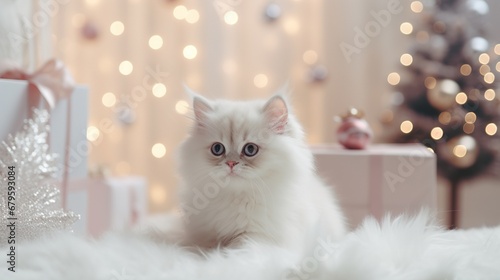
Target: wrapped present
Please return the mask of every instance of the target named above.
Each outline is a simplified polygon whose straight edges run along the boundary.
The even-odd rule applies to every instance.
[[[71,180],[69,184],[68,195],[68,209],[80,215],[80,220],[76,222],[73,227],[76,232],[83,235],[90,235],[96,237],[109,230],[122,230],[131,228],[139,224],[145,219],[148,210],[147,193],[147,183],[144,177],[134,177],[89,178]]]
[[[373,216],[378,219],[389,213],[396,215],[403,213],[413,214],[424,207],[432,211],[436,211],[436,175],[436,159],[434,154],[425,147],[419,144],[375,144],[364,150],[349,150],[337,145],[320,145],[312,147],[319,175],[329,184],[334,186],[338,199],[346,215],[349,224],[354,228],[367,216]]]

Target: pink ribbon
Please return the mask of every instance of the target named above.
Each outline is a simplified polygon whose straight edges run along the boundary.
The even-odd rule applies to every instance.
[[[40,97],[51,110],[57,105],[57,103],[61,100],[69,97],[74,89],[74,81],[71,75],[62,62],[53,58],[43,65],[40,69],[30,74],[25,72],[15,64],[7,62],[0,64],[0,78],[8,79],[25,80],[28,82],[28,105],[30,116],[33,108],[37,107],[40,103]],[[61,185],[62,207],[66,210],[68,178],[69,172],[68,168],[69,158],[70,128],[71,103],[68,99],[65,145],[63,179]]]

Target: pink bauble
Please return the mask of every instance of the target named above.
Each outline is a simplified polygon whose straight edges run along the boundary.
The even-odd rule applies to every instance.
[[[365,149],[370,143],[373,137],[373,133],[369,125],[366,120],[354,117],[348,117],[343,119],[337,131],[338,142],[343,146],[348,149]]]

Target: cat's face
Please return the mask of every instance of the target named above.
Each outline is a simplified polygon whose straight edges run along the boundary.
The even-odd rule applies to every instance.
[[[219,101],[207,101],[196,97],[193,102],[193,107],[195,114],[195,124],[192,134],[182,147],[181,164],[182,173],[186,180],[192,180],[198,185],[209,179],[215,180],[233,186],[240,185],[247,188],[249,184],[259,184],[270,177],[283,175],[287,170],[290,163],[290,154],[293,147],[286,102],[279,96],[275,96],[268,101],[236,102],[223,100]]]

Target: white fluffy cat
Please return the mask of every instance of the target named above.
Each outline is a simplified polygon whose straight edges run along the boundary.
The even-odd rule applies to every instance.
[[[278,94],[267,100],[238,102],[225,100],[210,101],[198,96],[194,96],[193,103],[195,122],[190,136],[180,147],[180,171],[183,182],[180,192],[181,207],[184,213],[185,228],[190,242],[205,247],[238,245],[248,239],[258,242],[265,242],[289,248],[300,248],[313,232],[321,232],[336,240],[345,234],[344,219],[330,187],[326,186],[316,174],[312,154],[305,143],[301,127],[290,111],[284,96]]]

